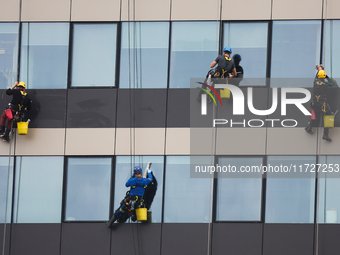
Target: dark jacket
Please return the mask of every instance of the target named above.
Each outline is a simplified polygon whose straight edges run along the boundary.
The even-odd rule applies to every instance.
[[[18,88],[15,89],[8,89],[6,92],[7,95],[12,95],[13,97],[11,102],[12,106],[15,110],[18,110],[19,105],[21,105],[22,109],[28,108],[26,109],[29,110],[31,109],[31,101],[26,91]]]

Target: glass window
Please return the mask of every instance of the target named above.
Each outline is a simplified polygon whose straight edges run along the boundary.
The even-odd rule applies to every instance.
[[[198,177],[194,178],[191,177],[191,160],[190,156],[166,156],[166,165],[164,208],[164,222],[169,223],[198,223],[211,222],[212,187],[212,178],[205,177],[201,178]],[[211,156],[191,156],[195,162],[201,161],[203,165],[211,165]]]
[[[72,87],[81,86],[89,87],[98,86],[115,86],[116,56],[117,32],[117,24],[75,24],[73,33],[72,66]]]
[[[315,188],[315,173],[309,173],[310,178],[301,177],[297,171],[297,173],[290,172],[290,174],[285,173],[281,174],[278,174],[274,172],[267,172],[266,203],[266,216],[265,223],[314,223],[314,210]],[[316,156],[268,156],[267,167],[276,167],[276,169],[280,169],[280,167],[287,167],[293,169],[295,165],[298,172],[300,168],[300,165],[304,171],[305,164],[316,164]],[[285,174],[291,178],[284,178]],[[302,178],[295,178],[295,176],[299,176]]]
[[[54,157],[16,157],[16,164],[15,194],[14,205],[14,223],[61,223],[62,194],[63,178],[63,157]]]
[[[324,35],[323,41],[324,39],[323,51],[325,51],[325,59],[323,59],[325,62],[325,69],[329,77],[336,78],[339,86],[340,82],[340,49],[339,45],[340,39],[340,20],[326,20],[325,22]]]
[[[319,222],[322,223],[340,223],[340,202],[339,198],[340,186],[340,173],[339,169],[340,161],[340,156],[320,156],[321,170],[320,174],[321,178],[318,179],[319,183],[318,188],[319,202],[318,200],[319,210],[318,208]]]
[[[13,86],[17,78],[18,44],[18,23],[0,23],[0,60],[1,58],[0,65],[0,89],[5,89]]]
[[[258,85],[265,85],[265,81],[267,68],[267,58],[268,24],[267,22],[258,22],[254,23],[246,22],[240,23],[224,23],[224,36],[223,47],[228,46],[232,47],[232,56],[238,53],[241,57],[240,67],[242,65],[244,72],[244,78],[239,85],[249,86]]]
[[[69,41],[69,23],[23,23],[22,26],[21,52],[20,71],[20,80],[26,82],[27,88],[34,89],[56,89],[67,88],[68,61]]]
[[[109,216],[110,194],[111,173],[112,163],[112,158],[68,158],[67,175],[67,183],[66,206],[65,221],[107,221]]]
[[[11,218],[12,198],[13,175],[13,157],[11,157],[10,161],[8,157],[0,157],[0,223],[5,223],[5,219],[7,223],[11,222]],[[6,210],[7,207],[7,212]]]
[[[272,49],[271,68],[271,78],[293,78],[295,79],[271,79],[271,87],[313,87],[313,79],[316,73],[315,67],[320,61],[321,21],[312,20],[306,21],[300,20],[302,21],[273,21]],[[297,79],[295,78],[303,78],[305,79]]]
[[[216,221],[260,221],[261,219],[262,172],[256,173],[257,178],[246,178],[251,176],[246,173],[241,178],[228,178],[228,175],[218,174],[217,197],[217,208]],[[245,167],[259,166],[262,164],[262,157],[243,158],[239,157],[237,158],[223,157],[219,159],[219,166],[234,166],[238,169]]]
[[[169,22],[138,22],[134,23],[122,22],[122,38],[120,62],[120,88],[142,88],[167,88],[168,59],[169,37]]]
[[[158,183],[157,187],[157,191],[153,201],[150,209],[152,212],[152,222],[161,222],[162,210],[162,204],[163,196],[162,198],[163,188],[163,178],[164,160],[164,156],[117,156],[116,159],[115,184],[114,203],[114,210],[118,208],[122,199],[124,198],[129,188],[125,187],[125,184],[131,176],[134,166],[139,165],[143,170],[143,174],[148,162],[152,162],[151,169]]]
[[[204,78],[210,69],[210,65],[216,58],[218,54],[219,26],[218,22],[209,21],[211,22],[172,22],[171,41],[170,84],[170,88],[190,88],[190,78]]]

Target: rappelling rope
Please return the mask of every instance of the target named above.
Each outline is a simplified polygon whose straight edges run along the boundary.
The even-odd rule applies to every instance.
[[[218,178],[218,176],[210,176],[209,200],[209,215],[208,219],[207,248],[207,255],[211,254],[212,244],[211,246],[212,234],[212,202],[214,182],[214,178]],[[222,0],[217,0],[217,10],[216,31],[216,52],[219,53],[219,42],[224,40],[219,40],[222,33],[218,33],[221,31],[222,27]],[[213,127],[212,129],[211,156],[211,165],[214,165],[215,161],[216,149],[217,134],[217,130],[216,127]],[[213,103],[213,119],[216,113],[216,107]],[[208,78],[207,83],[208,83],[209,77]]]
[[[320,192],[320,180],[318,172],[316,174],[316,190],[317,188],[316,197],[317,195],[316,202],[316,220],[315,239],[314,237],[315,243],[315,255],[319,255],[319,220]],[[324,21],[324,41],[323,48],[324,46],[323,53],[323,63],[325,67],[326,46],[326,40],[327,36],[326,32],[327,22],[327,0],[323,0],[323,13],[325,18]],[[317,131],[317,159],[320,160],[321,152],[320,153],[320,148],[321,136],[320,129],[318,126]],[[332,30],[332,26],[330,26],[330,60],[331,76],[332,74],[332,35],[333,31]],[[326,201],[326,182],[327,176],[325,176],[325,191],[324,198]],[[323,209],[326,210],[326,207]],[[326,218],[323,219],[326,220]]]
[[[7,175],[7,180],[6,199],[5,212],[4,227],[3,238],[2,255],[4,255],[5,254],[6,240],[7,220],[8,208],[8,201],[10,176],[11,158],[12,143],[12,139],[10,139],[9,142],[9,157]],[[21,24],[21,16],[22,4],[22,0],[20,0],[19,5],[19,10],[18,29],[18,51],[20,52]],[[16,78],[17,82],[19,80],[20,64],[20,54],[18,54],[17,62],[17,74]],[[15,133],[12,133],[12,137],[11,138],[15,137]],[[13,128],[13,120],[12,123],[11,128]]]

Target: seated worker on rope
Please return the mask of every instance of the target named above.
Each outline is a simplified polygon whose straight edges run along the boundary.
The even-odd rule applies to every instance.
[[[26,91],[25,90],[26,86],[24,82],[16,82],[13,86],[6,91],[6,95],[12,95],[13,97],[11,102],[7,108],[3,113],[1,117],[0,128],[0,136],[3,141],[9,141],[9,135],[11,130],[13,117],[15,121],[19,121],[23,116],[24,112],[31,109],[31,101]],[[5,130],[6,125],[6,121],[8,121],[7,128]]]
[[[204,82],[205,84],[209,83],[208,81],[208,77],[215,78],[223,78],[227,79],[226,82],[227,84],[229,78],[237,77],[236,67],[234,61],[230,56],[232,52],[231,47],[227,46],[226,46],[223,51],[224,51],[224,55],[220,55],[210,64],[210,68],[214,68],[217,64],[217,66],[215,69],[211,69],[206,76],[206,78]],[[197,101],[201,102],[201,95],[204,93],[203,90],[200,90],[197,99]],[[208,99],[208,103],[211,103],[211,98],[209,97]],[[202,87],[204,87],[203,84]]]
[[[308,125],[305,129],[307,133],[312,134],[314,133],[313,127],[319,126],[320,122],[324,115],[332,115],[329,104],[327,102],[327,92],[329,87],[333,86],[332,80],[327,76],[325,71],[324,71],[322,66],[317,65],[317,70],[318,70],[315,80],[314,78],[313,94],[313,98],[311,104],[312,108],[315,113],[315,118],[311,119]],[[322,139],[327,140],[325,141],[331,142],[332,140],[328,137],[329,132],[329,128],[324,128],[324,131]]]
[[[232,52],[231,48],[228,46],[223,49],[224,54],[219,56],[211,63],[210,67],[213,68],[217,65],[218,65],[214,74],[212,78],[232,78],[237,76],[236,68],[235,65],[234,61],[230,56]]]
[[[147,185],[153,181],[153,176],[150,169],[148,169],[148,178],[142,178],[142,170],[140,166],[136,166],[133,172],[133,176],[126,182],[125,187],[131,187],[129,192],[127,192],[125,198],[121,201],[120,206],[115,212],[107,224],[110,229],[116,220],[119,222],[125,222],[130,216],[130,214],[126,214],[126,210],[131,210],[132,212],[131,221],[137,221],[135,209],[142,207],[144,193]],[[131,209],[129,208],[131,205]]]

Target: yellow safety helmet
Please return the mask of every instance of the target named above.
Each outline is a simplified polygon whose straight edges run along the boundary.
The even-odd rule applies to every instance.
[[[22,86],[20,87],[26,88],[26,87],[25,83],[21,81],[22,82],[19,82],[17,86]]]
[[[323,70],[319,70],[317,76],[319,78],[326,78],[326,72]]]

